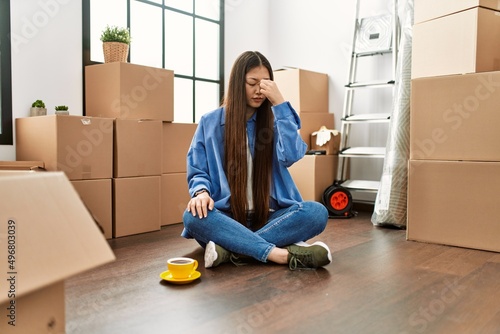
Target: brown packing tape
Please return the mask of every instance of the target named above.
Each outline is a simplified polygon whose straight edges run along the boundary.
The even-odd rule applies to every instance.
[[[91,179],[92,177],[92,166],[88,164],[84,164],[82,167],[82,179]]]

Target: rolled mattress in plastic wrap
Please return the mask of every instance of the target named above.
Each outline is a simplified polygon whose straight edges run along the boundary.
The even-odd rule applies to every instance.
[[[411,55],[413,16],[413,0],[408,0],[404,11],[405,15],[401,25],[401,34],[396,75],[396,86],[388,138],[386,148],[386,152],[380,186],[376,199],[374,210],[371,220],[373,224],[379,226],[390,225],[405,228],[407,219],[407,182],[408,170],[407,161],[409,157],[410,122],[410,93],[411,71]]]

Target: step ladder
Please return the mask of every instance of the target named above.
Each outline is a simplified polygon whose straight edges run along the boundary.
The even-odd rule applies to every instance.
[[[350,169],[354,163],[366,162],[366,158],[381,159],[385,157],[385,147],[353,147],[350,142],[352,138],[352,134],[356,129],[365,128],[373,124],[390,122],[391,110],[380,111],[370,110],[354,113],[354,107],[355,93],[361,90],[374,90],[372,96],[393,100],[395,89],[395,81],[399,35],[398,8],[398,0],[393,0],[391,14],[360,18],[360,0],[356,0],[355,26],[351,49],[348,79],[345,88],[345,97],[341,122],[341,135],[338,170],[338,174],[334,184],[325,190],[323,201],[330,213],[330,218],[350,217],[355,214],[352,210],[352,191],[372,193],[376,194],[380,186],[380,181],[349,179]],[[374,62],[374,57],[391,57],[388,78],[363,81],[358,80],[358,68],[363,60],[370,59]],[[360,127],[363,123],[366,127]]]

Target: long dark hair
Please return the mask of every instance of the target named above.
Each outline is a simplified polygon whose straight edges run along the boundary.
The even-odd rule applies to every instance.
[[[234,219],[246,226],[247,182],[247,162],[246,127],[247,119],[246,112],[247,108],[246,91],[246,74],[255,67],[264,66],[269,71],[270,79],[273,80],[273,72],[269,61],[259,52],[248,51],[241,54],[235,62],[231,71],[226,98],[224,102],[225,110],[225,168],[231,194],[230,202],[232,215]],[[256,111],[256,128],[255,151],[253,165],[253,177],[252,184],[253,188],[254,218],[251,226],[254,231],[266,224],[269,211],[269,205],[273,152],[273,127],[274,119],[270,102],[266,99]]]

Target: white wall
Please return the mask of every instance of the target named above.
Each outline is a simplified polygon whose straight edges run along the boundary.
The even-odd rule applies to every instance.
[[[349,55],[354,25],[354,1],[312,0],[226,0],[225,11],[225,63],[226,83],[233,62],[240,53],[247,50],[259,50],[270,60],[274,68],[292,66],[329,74],[330,112],[335,114],[336,127],[340,128],[340,119],[344,97],[344,88],[347,78]],[[82,83],[82,43],[81,0],[24,0],[11,2],[12,35],[13,118],[27,117],[32,101],[42,98],[46,103],[49,113],[53,113],[54,106],[62,104],[69,105],[71,114],[81,115],[83,102]],[[365,0],[361,10],[363,17],[385,13],[390,9],[390,1],[376,0]],[[385,145],[386,130],[367,130],[358,140],[357,146],[367,142]],[[364,174],[359,178],[376,179],[380,176],[382,164],[373,162],[354,172]],[[0,160],[15,160],[15,146],[0,146]],[[372,102],[368,100],[364,102],[368,105]]]
[[[56,105],[68,105],[70,114],[81,115],[83,103],[82,82],[82,5],[81,0],[23,0],[21,1],[11,1],[12,65],[12,95],[13,119],[28,116],[31,103],[38,99],[42,99],[46,105],[48,114],[52,114]],[[8,145],[0,145],[0,160],[15,160],[15,147]]]
[[[259,51],[269,58],[272,65],[273,59],[269,56],[269,51],[271,33],[270,31],[269,0],[225,0],[225,71],[226,85],[228,80],[232,65],[236,58],[244,51]]]
[[[259,47],[257,41],[261,43],[261,50],[269,59],[275,69],[285,66],[296,67],[329,74],[329,112],[335,115],[336,128],[340,130],[345,90],[344,86],[347,82],[350,56],[355,21],[355,1],[309,0],[274,0],[265,2],[261,1],[252,6],[248,5],[253,0],[231,0],[239,4],[234,11],[226,11],[226,73],[228,73],[232,62],[239,51],[249,45]],[[379,124],[374,126],[353,129],[351,136],[353,146],[386,146],[388,124]],[[383,159],[359,159],[352,164],[351,177],[355,179],[379,180],[382,172]],[[391,104],[390,91],[383,93],[385,98],[381,100],[378,92],[371,92],[355,99],[358,108],[366,112],[375,108],[380,112],[391,112]],[[391,13],[393,5],[392,1],[374,0],[363,0],[360,7],[360,17],[381,15]],[[377,78],[390,72],[390,55],[381,61],[361,64],[365,65],[360,72],[370,78]],[[265,26],[267,30],[258,30],[256,25]],[[400,12],[404,5],[404,1],[399,2]]]

